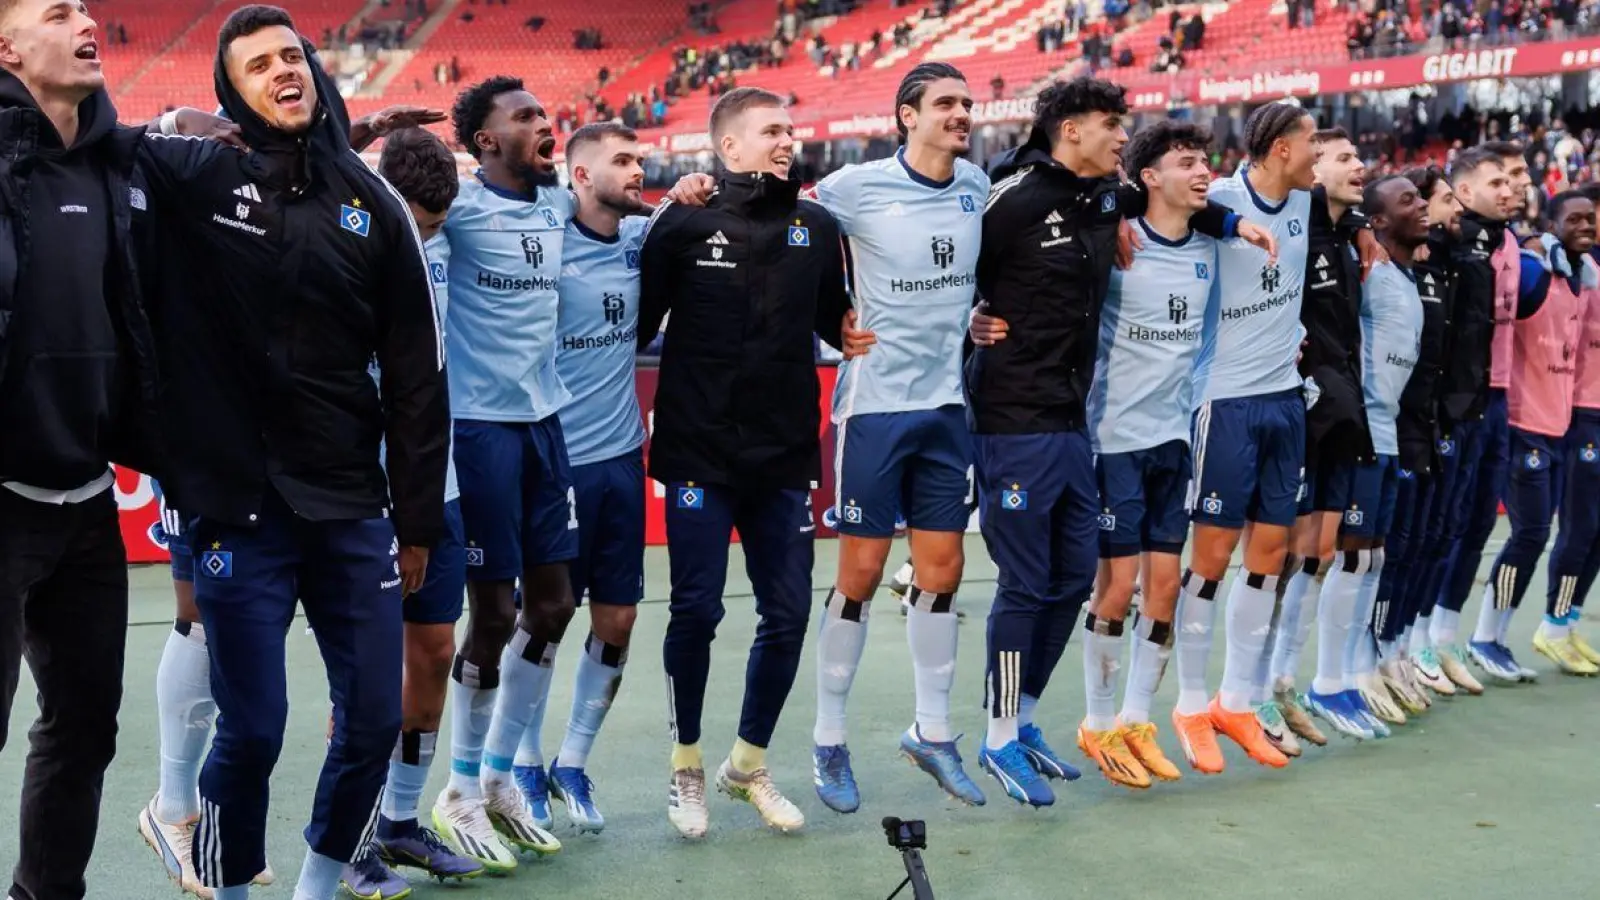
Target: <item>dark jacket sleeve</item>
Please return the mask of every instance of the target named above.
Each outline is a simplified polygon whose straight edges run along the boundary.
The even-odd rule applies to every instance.
[[[1224,205],[1208,199],[1206,207],[1194,213],[1189,220],[1191,228],[1204,235],[1220,240],[1228,240],[1237,236],[1237,228],[1240,216]]]
[[[680,211],[669,201],[664,201],[657,209],[646,229],[640,257],[640,307],[637,340],[640,349],[646,348],[655,340],[670,309],[673,290],[672,229]]]
[[[833,348],[843,351],[842,319],[852,306],[846,283],[842,238],[838,231],[837,222],[829,222],[833,233],[824,243],[825,256],[821,261],[823,276],[816,307],[815,333]]]
[[[1028,225],[1022,200],[1030,185],[1025,181],[1003,196],[991,199],[983,213],[982,236],[976,274],[979,299],[993,303],[996,284],[1001,275],[1007,249],[1015,244],[1015,236]],[[1002,312],[991,308],[990,314],[1003,317]]]
[[[200,179],[211,164],[225,155],[241,152],[218,141],[204,138],[177,136],[167,137],[152,129],[148,129],[139,145],[136,160],[139,174],[150,191],[158,200],[165,199],[170,203],[180,198],[186,186]]]
[[[433,547],[444,532],[444,495],[451,426],[442,337],[422,243],[409,218],[401,211],[403,223],[392,229],[387,260],[375,295],[382,311],[377,353],[382,373],[381,393],[384,405],[388,468],[396,534],[402,546]]]

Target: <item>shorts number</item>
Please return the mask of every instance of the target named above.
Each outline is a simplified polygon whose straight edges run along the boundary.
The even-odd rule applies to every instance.
[[[567,490],[567,502],[569,510],[569,517],[567,525],[567,530],[575,530],[579,527],[576,503],[576,497],[575,488],[570,486]]]
[[[966,475],[968,490],[964,502],[967,507],[973,507],[976,503],[975,470],[974,466],[969,465]]]

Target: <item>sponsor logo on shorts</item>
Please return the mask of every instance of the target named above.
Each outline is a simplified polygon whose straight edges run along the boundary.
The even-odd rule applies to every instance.
[[[1010,488],[1001,491],[1001,506],[1004,511],[1024,511],[1028,509],[1028,491],[1020,489],[1020,485],[1014,484]]]
[[[1361,526],[1364,521],[1364,512],[1358,509],[1350,509],[1345,512],[1344,517],[1345,524],[1352,526]]]
[[[1600,452],[1593,445],[1589,445],[1580,450],[1580,458],[1583,463],[1593,463],[1600,459]]]
[[[1105,531],[1115,531],[1117,524],[1116,515],[1106,512],[1099,515],[1098,522],[1100,530]]]
[[[480,567],[485,565],[485,553],[483,548],[469,545],[465,550],[466,554],[466,565]]]
[[[704,508],[704,489],[691,485],[677,488],[677,507],[681,509],[699,510]]]
[[[845,504],[842,510],[842,517],[844,522],[851,524],[860,524],[863,520],[863,514],[861,508],[852,500]]]
[[[1449,457],[1455,455],[1457,443],[1451,439],[1443,439],[1438,442],[1438,451],[1441,456]]]
[[[1525,467],[1530,470],[1538,470],[1544,466],[1544,459],[1537,450],[1526,453],[1524,460]]]
[[[1221,515],[1224,507],[1223,501],[1215,496],[1202,499],[1201,508],[1204,513],[1208,515]]]
[[[221,579],[228,579],[232,577],[232,568],[233,560],[231,551],[223,550],[220,542],[213,542],[209,548],[202,552],[198,567],[199,571],[212,578]]]

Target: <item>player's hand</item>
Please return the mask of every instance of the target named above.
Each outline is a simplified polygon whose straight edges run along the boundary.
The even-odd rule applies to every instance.
[[[975,346],[984,347],[992,346],[1007,337],[1009,326],[1005,320],[987,314],[988,306],[987,301],[981,301],[972,311],[969,321],[969,334]]]
[[[396,131],[412,127],[420,127],[445,121],[447,117],[443,111],[423,107],[406,105],[397,105],[382,109],[368,117],[367,124],[376,137],[383,137]]]
[[[876,337],[873,331],[856,328],[858,320],[856,311],[852,309],[845,314],[842,323],[841,332],[844,359],[849,360],[866,355],[869,351],[870,347],[876,343]]]
[[[1237,227],[1237,233],[1239,238],[1267,253],[1269,258],[1269,263],[1275,263],[1278,255],[1278,248],[1276,240],[1270,231],[1252,222],[1241,220]]]
[[[243,139],[240,127],[235,123],[198,109],[185,107],[177,110],[174,119],[175,133],[185,136],[214,139],[242,150],[249,150]]]
[[[690,206],[701,207],[705,206],[715,191],[715,179],[705,173],[690,173],[680,178],[666,196],[674,202]]]
[[[1425,243],[1414,248],[1413,253],[1413,262],[1418,263],[1427,262],[1430,257],[1430,246]]]
[[[1117,250],[1115,260],[1116,267],[1123,270],[1129,269],[1133,263],[1134,254],[1138,251],[1143,249],[1143,242],[1130,220],[1124,218],[1119,225]]]
[[[1360,258],[1363,283],[1367,278],[1374,267],[1389,262],[1390,258],[1387,252],[1377,240],[1371,230],[1363,228],[1357,232],[1355,243]]]
[[[399,561],[403,596],[408,596],[419,590],[424,583],[430,550],[425,547],[402,546],[400,550]]]

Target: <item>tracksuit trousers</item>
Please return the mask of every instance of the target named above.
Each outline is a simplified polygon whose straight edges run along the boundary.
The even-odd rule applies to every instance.
[[[1600,410],[1577,408],[1564,442],[1565,471],[1556,542],[1551,555],[1547,594],[1546,615],[1554,619],[1564,619],[1575,609],[1580,609],[1600,570]]]
[[[725,611],[724,598],[731,539],[737,528],[754,594],[759,621],[748,660],[738,737],[755,747],[768,747],[800,665],[810,612],[815,530],[809,492],[795,489],[742,489],[696,483],[667,484],[666,525],[671,580],[669,620],[663,645],[672,731],[677,744],[699,743],[712,644]]]
[[[313,852],[347,862],[369,841],[376,824],[379,800],[400,726],[403,642],[402,599],[397,540],[389,519],[314,522],[298,517],[273,493],[253,527],[239,527],[201,518],[189,524],[195,555],[196,599],[210,648],[212,688],[219,714],[213,743],[199,778],[202,811],[193,846],[193,859],[200,882],[212,888],[246,885],[264,868],[270,777],[282,749],[287,715],[286,642],[298,599],[311,625],[328,673],[334,725],[304,836]]]

